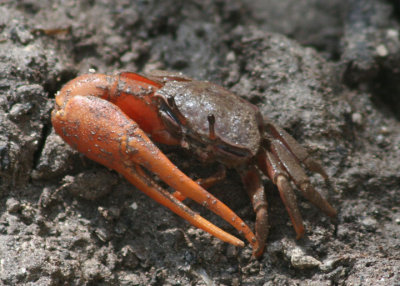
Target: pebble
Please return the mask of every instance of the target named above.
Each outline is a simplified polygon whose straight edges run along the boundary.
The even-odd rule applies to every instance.
[[[10,213],[14,213],[18,212],[21,208],[21,205],[19,201],[14,198],[9,198],[6,202],[6,207],[8,212]]]
[[[293,267],[297,269],[308,269],[318,267],[321,265],[321,262],[313,257],[308,255],[305,255],[303,251],[298,248],[296,248],[291,251],[291,254],[290,261]]]
[[[132,210],[137,210],[138,208],[138,204],[135,202],[133,202],[130,206],[130,208],[134,209]]]
[[[357,112],[356,112],[352,114],[352,122],[358,125],[362,125],[362,123],[363,119],[361,114]]]
[[[389,53],[388,50],[385,45],[381,44],[376,47],[376,52],[378,56],[382,57],[386,57],[388,54]]]
[[[286,257],[290,262],[294,268],[299,269],[309,269],[317,267],[320,267],[321,263],[320,261],[311,256],[305,254],[304,251],[293,242],[288,240],[283,240],[282,245],[284,254]]]

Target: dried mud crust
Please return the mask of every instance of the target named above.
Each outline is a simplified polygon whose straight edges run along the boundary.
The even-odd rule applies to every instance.
[[[388,1],[330,1],[329,6],[316,1],[286,1],[269,4],[259,0],[247,5],[236,1],[189,1],[61,1],[1,1],[0,6],[0,152],[0,284],[9,285],[369,285],[398,285],[400,280],[400,134],[398,89],[399,40],[398,7]],[[300,206],[306,225],[306,236],[298,241],[274,186],[266,180],[271,226],[266,252],[261,260],[250,260],[251,248],[238,249],[225,244],[194,228],[148,198],[118,175],[86,159],[64,144],[52,129],[49,117],[55,92],[69,79],[86,72],[91,68],[108,74],[117,70],[146,71],[154,68],[181,71],[195,78],[219,83],[259,106],[263,114],[281,125],[321,160],[332,178],[331,189],[317,176],[312,178],[316,186],[339,210],[337,221],[330,221],[299,195]],[[228,172],[228,180],[209,189],[253,227],[254,213],[235,172]],[[192,178],[204,177],[216,171],[218,166],[204,166],[179,149],[162,147],[171,159]],[[236,235],[233,229],[200,207],[189,204],[204,216]],[[297,13],[283,13],[287,8],[308,13],[300,21]],[[62,29],[53,36],[46,33],[53,29]]]

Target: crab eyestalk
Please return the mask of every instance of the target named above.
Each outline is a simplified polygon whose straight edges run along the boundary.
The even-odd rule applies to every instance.
[[[215,133],[215,116],[213,114],[209,114],[207,117],[207,119],[209,123],[209,139],[211,140],[215,140],[217,137]]]

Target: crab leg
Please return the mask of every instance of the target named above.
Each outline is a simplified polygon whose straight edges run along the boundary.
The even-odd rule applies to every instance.
[[[268,207],[263,185],[260,176],[259,172],[253,164],[245,169],[239,170],[243,183],[252,203],[254,211],[256,214],[256,223],[255,227],[256,231],[256,237],[259,244],[259,249],[253,248],[253,255],[257,258],[261,256],[264,251],[266,240],[268,236],[269,231],[268,214]]]
[[[304,147],[299,144],[293,137],[282,128],[277,125],[273,123],[268,119],[264,119],[265,126],[268,130],[270,134],[273,134],[273,137],[279,139],[291,153],[311,171],[318,173],[326,180],[328,180],[328,176],[327,174],[319,162],[311,157]]]
[[[328,203],[326,199],[321,196],[315,189],[312,185],[307,175],[303,169],[300,165],[297,160],[294,160],[291,154],[286,147],[278,140],[273,140],[270,147],[272,152],[278,159],[282,165],[294,182],[299,188],[304,196],[313,204],[318,207],[330,217],[335,217],[337,213],[335,209]]]
[[[156,175],[170,186],[184,195],[207,207],[232,225],[245,236],[254,248],[258,247],[255,237],[248,226],[231,210],[225,205],[184,174],[174,165],[167,158],[150,140],[137,124],[132,120],[117,106],[96,96],[89,96],[96,92],[90,92],[85,96],[80,96],[69,89],[61,92],[61,96],[56,99],[57,107],[52,116],[53,125],[57,133],[67,142],[76,149],[90,158],[125,175],[127,179],[158,201],[186,219],[191,223],[209,232],[222,240],[243,247],[243,242],[229,235],[199,216],[190,211],[176,200],[156,188],[141,176],[136,176],[134,170],[137,163]],[[108,88],[100,88],[106,92]]]
[[[267,175],[278,188],[282,202],[283,202],[292,222],[294,228],[297,235],[297,239],[301,238],[305,233],[302,217],[298,207],[297,202],[296,196],[293,190],[289,181],[287,173],[283,169],[275,155],[268,151],[265,151],[260,155],[258,164],[263,173]]]
[[[225,180],[226,176],[226,168],[222,165],[220,165],[220,167],[218,171],[210,177],[197,179],[195,182],[201,186],[201,187],[206,189],[211,187],[216,184]],[[186,199],[186,197],[176,190],[173,194],[174,197],[180,201],[182,201]]]

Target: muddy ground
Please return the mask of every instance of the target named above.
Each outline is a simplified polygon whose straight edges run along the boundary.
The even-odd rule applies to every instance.
[[[154,1],[6,1],[0,2],[0,285],[400,285],[400,70],[400,6],[398,1],[359,0],[341,1],[304,0],[264,1]],[[321,160],[332,180],[330,187],[317,176],[311,177],[316,186],[338,210],[337,220],[333,222],[299,196],[300,207],[306,224],[306,236],[298,241],[276,189],[265,177],[271,225],[267,251],[260,260],[251,260],[251,248],[236,249],[193,227],[137,190],[117,174],[85,158],[67,146],[53,132],[50,119],[55,94],[69,79],[92,70],[110,74],[118,70],[144,72],[153,69],[177,70],[199,79],[208,80],[221,84],[257,105],[264,116],[268,116],[287,130],[317,158]],[[212,187],[211,191],[254,227],[254,212],[236,173],[230,170],[226,181]],[[161,147],[178,166],[194,179],[214,173],[218,165],[205,166],[180,149]],[[189,206],[236,236],[234,229],[199,206],[189,202]]]

